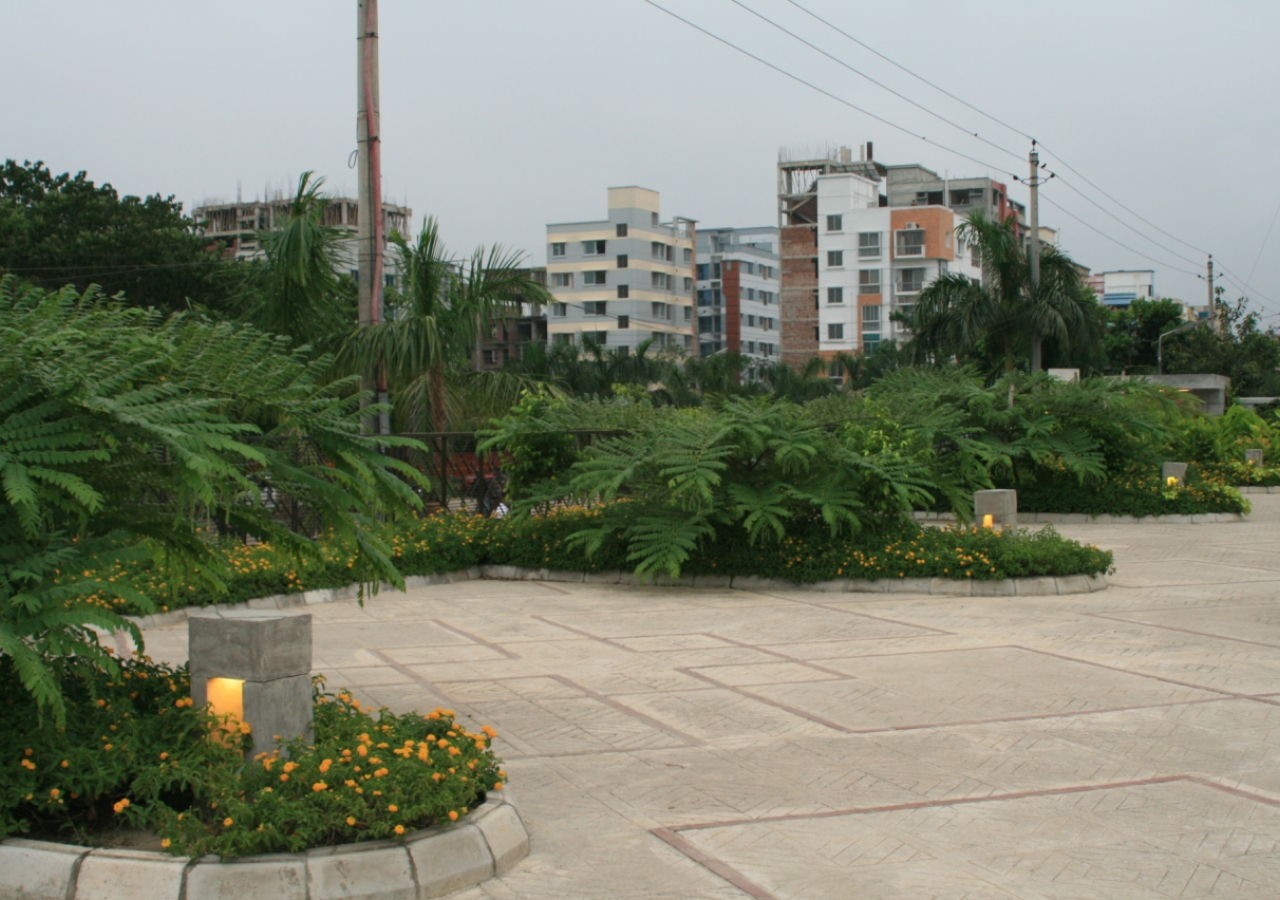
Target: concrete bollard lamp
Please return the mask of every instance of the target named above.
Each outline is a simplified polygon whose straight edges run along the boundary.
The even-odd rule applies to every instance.
[[[1181,487],[1185,486],[1186,475],[1188,464],[1181,462],[1165,462],[1162,466],[1161,480],[1163,485]],[[1170,479],[1175,479],[1171,484]]]
[[[1018,523],[1017,516],[1017,490],[983,490],[974,492],[974,509],[975,519],[987,528],[998,526],[1016,527]]]
[[[250,611],[220,614],[192,615],[189,619],[189,653],[192,699],[197,706],[208,703],[214,715],[235,717],[233,724],[247,723],[252,739],[251,757],[264,752],[271,753],[298,736],[310,739],[312,732],[312,616]]]
[[[1254,448],[1245,450],[1245,460],[1247,465],[1256,466],[1262,466],[1264,461],[1263,449]]]

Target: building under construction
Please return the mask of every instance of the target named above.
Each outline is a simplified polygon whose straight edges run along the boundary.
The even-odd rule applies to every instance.
[[[859,160],[853,160],[851,148],[826,146],[822,152],[781,150],[777,167],[780,240],[780,297],[782,361],[799,368],[819,353],[818,215],[817,178],[823,175],[852,173],[878,183],[887,176],[887,168],[872,159],[872,143],[868,142],[859,148]],[[888,206],[888,196],[880,195],[879,204]]]
[[[271,199],[229,203],[205,204],[195,209],[193,215],[205,235],[223,244],[223,253],[226,258],[251,259],[262,255],[259,233],[277,229],[289,217],[293,199],[278,190]],[[356,266],[356,238],[360,216],[356,198],[331,197],[325,212],[324,224],[350,233],[349,262],[352,269]],[[393,229],[408,238],[413,211],[409,208],[383,203],[383,235],[390,235]]]

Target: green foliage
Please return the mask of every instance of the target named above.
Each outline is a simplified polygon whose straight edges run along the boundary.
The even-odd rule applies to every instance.
[[[35,285],[58,288],[70,283],[82,292],[94,283],[107,293],[127,292],[131,304],[174,311],[193,305],[218,310],[225,309],[230,286],[224,274],[220,250],[195,232],[194,223],[171,196],[121,197],[110,184],[95,185],[84,172],[54,176],[41,162],[21,164],[9,158],[0,168],[0,274],[12,273]]]
[[[1074,479],[1052,471],[1037,470],[1014,482],[1005,482],[1001,486],[1017,487],[1019,508],[1028,512],[1080,513],[1091,515],[1115,515],[1146,516],[1206,513],[1248,513],[1251,506],[1233,486],[1209,481],[1194,466],[1188,469],[1189,480],[1185,487],[1171,488],[1161,482],[1159,466],[1143,468],[1131,468],[1112,473],[1105,481],[1080,483]]]
[[[580,457],[574,436],[564,430],[551,428],[549,419],[567,404],[542,387],[533,392],[526,392],[506,416],[494,422],[492,428],[478,433],[482,440],[477,449],[484,454],[494,448],[502,448],[503,470],[507,479],[504,492],[508,501],[523,500],[534,485],[556,479],[568,470]]]
[[[15,725],[0,732],[0,837],[23,833],[93,843],[116,826],[127,825],[153,830],[172,853],[196,857],[209,853],[230,857],[388,838],[464,815],[502,782],[499,763],[489,746],[492,728],[472,735],[455,722],[452,711],[436,710],[426,715],[366,711],[347,693],[316,695],[313,744],[296,740],[287,745],[285,759],[261,756],[247,766],[243,757],[247,728],[216,720],[191,704],[187,671],[136,659],[123,662],[114,676],[83,660],[61,659],[68,714],[65,729],[39,720],[31,698],[18,689],[13,669],[0,659],[0,683],[5,689],[5,720]],[[230,730],[223,740],[210,740],[210,731]]]
[[[370,526],[377,514],[395,515],[420,504],[410,485],[424,483],[416,471],[382,454],[377,444],[415,445],[397,438],[372,439],[359,434],[360,398],[351,381],[329,381],[327,359],[311,361],[271,336],[234,324],[125,308],[102,299],[98,291],[46,293],[7,278],[0,283],[0,602],[0,654],[11,659],[41,708],[62,714],[56,671],[47,660],[73,652],[115,670],[97,649],[93,629],[129,628],[111,609],[115,599],[146,609],[151,599],[74,573],[122,563],[144,553],[160,556],[181,582],[216,592],[221,574],[201,522],[267,540],[298,556],[316,552],[314,542],[277,519],[264,497],[293,497],[357,546],[353,575],[364,581],[400,579],[387,548]],[[86,600],[96,592],[109,602]]]
[[[329,349],[354,328],[356,317],[356,288],[350,277],[339,274],[343,253],[341,244],[350,238],[347,230],[324,224],[330,200],[321,190],[324,179],[312,179],[312,172],[303,172],[284,222],[255,236],[263,250],[264,258],[245,264],[238,274],[242,283],[240,300],[241,317],[261,330],[290,338],[296,346],[304,344]]]

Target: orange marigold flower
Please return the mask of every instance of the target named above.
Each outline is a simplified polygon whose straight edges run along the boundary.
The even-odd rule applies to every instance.
[[[503,790],[503,782],[498,781],[493,785],[493,790]]]
[[[461,754],[461,750],[456,747],[448,747],[448,754],[451,756],[457,756]]]
[[[282,782],[286,782],[290,779],[288,774],[281,774],[278,779]]]
[[[241,722],[238,727],[239,731],[242,735],[247,735],[251,733],[251,726],[246,722]]]
[[[161,841],[162,848],[167,849],[171,846],[171,839],[166,838]]]
[[[405,829],[403,825],[397,824],[394,829],[394,833],[397,835],[402,835],[405,833]]]
[[[160,760],[164,761],[168,759],[169,755],[167,752],[162,752],[159,756]]]
[[[319,766],[319,771],[322,773],[327,773],[331,767],[334,762],[330,759],[324,759]]]
[[[452,821],[456,821],[460,817],[456,811],[450,811],[448,814],[449,819]]]
[[[313,792],[322,792],[328,789],[327,783],[322,782],[317,782],[312,785]]]
[[[299,767],[298,763],[291,761],[287,761],[284,765],[284,772],[290,773]]]
[[[349,826],[354,826],[356,823],[356,819],[349,815],[346,819],[346,824]]]
[[[35,771],[36,765],[29,760],[24,758],[20,761],[21,766],[29,770]]]
[[[60,789],[55,788],[50,790],[49,795],[52,799],[57,799],[61,793]]]
[[[388,811],[392,813],[398,812],[398,806],[394,804],[390,804],[388,807]]]
[[[131,805],[128,798],[124,798],[113,805],[113,809],[116,814],[122,813],[127,808]],[[52,792],[51,795],[56,796]]]
[[[366,757],[368,754],[368,748],[362,744],[357,747],[357,753],[362,757]]]
[[[228,827],[233,826],[234,822],[233,818],[228,817],[223,820],[223,826]]]
[[[379,769],[375,770],[374,777],[383,777],[389,773],[389,769],[384,767]]]
[[[60,766],[65,769],[65,768],[69,768],[70,763],[69,762],[69,761],[65,759],[61,761]]]

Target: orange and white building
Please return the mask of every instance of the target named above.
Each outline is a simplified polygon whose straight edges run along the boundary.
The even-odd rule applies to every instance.
[[[905,325],[891,320],[893,312],[910,313],[921,291],[943,273],[959,273],[980,281],[982,273],[975,249],[961,244],[956,233],[967,217],[945,205],[881,206],[879,183],[854,173],[824,175],[817,178],[818,219],[817,224],[817,337],[820,357],[830,358],[839,353],[872,352],[882,341],[902,341],[910,337]]]

